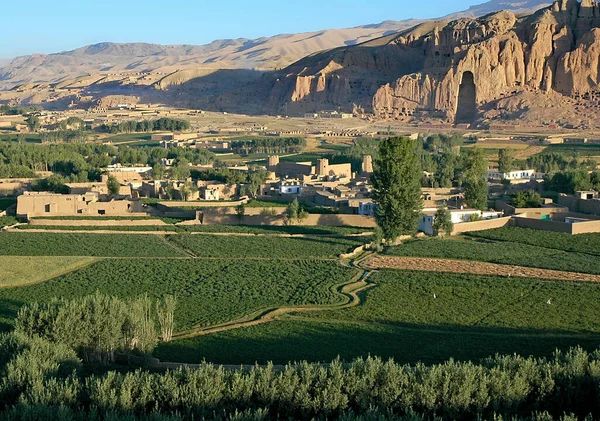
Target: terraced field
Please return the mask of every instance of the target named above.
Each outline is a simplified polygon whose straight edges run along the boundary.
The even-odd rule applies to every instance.
[[[294,317],[285,317],[273,323],[183,340],[159,346],[158,358],[196,363],[204,359],[223,363],[284,362],[297,360],[328,361],[339,355],[346,359],[372,354],[392,358],[405,362],[441,362],[451,357],[467,360],[476,360],[498,353],[550,356],[556,348],[568,348],[577,344],[589,350],[597,349],[600,338],[600,287],[594,284],[578,284],[521,278],[509,278],[385,270],[374,274],[370,279],[376,286],[364,292],[360,306],[336,311],[300,313]],[[218,352],[227,348],[227,354]]]
[[[392,256],[426,257],[488,262],[493,263],[583,273],[600,274],[600,259],[587,253],[566,251],[560,248],[557,243],[549,242],[545,243],[539,240],[530,240],[531,242],[538,241],[538,244],[550,244],[552,248],[518,242],[489,240],[482,237],[459,237],[450,239],[422,239],[409,241],[399,246],[389,248],[385,254]],[[593,247],[582,244],[577,247],[582,250],[593,250]],[[487,234],[491,236],[498,230],[494,230]],[[562,245],[566,248],[572,245]]]
[[[0,255],[7,256],[79,256],[102,257],[186,257],[187,255],[184,251],[167,242],[163,237],[155,236],[113,235],[74,233],[39,233],[17,232],[0,232]]]
[[[230,257],[234,256],[238,258],[287,258],[294,259],[317,258],[335,258],[342,254],[348,253],[365,243],[359,239],[314,237],[292,238],[244,237],[231,236],[225,239],[212,236],[184,235],[168,236],[170,242],[181,248],[190,252],[197,257],[207,258]]]
[[[0,288],[12,287],[38,283],[81,268],[95,261],[95,259],[90,257],[43,257],[21,256],[0,256]]]
[[[450,357],[467,360],[484,358],[496,352],[549,355],[556,349],[579,345],[591,351],[600,345],[600,284],[510,276],[418,271],[378,270],[361,279],[362,270],[341,265],[337,256],[365,243],[365,237],[341,237],[345,230],[315,236],[320,227],[305,237],[239,236],[266,232],[257,227],[255,232],[234,232],[229,235],[167,235],[9,232],[0,234],[0,267],[12,283],[31,279],[35,285],[0,288],[0,329],[9,329],[17,310],[23,303],[86,295],[97,291],[122,297],[147,294],[152,298],[174,293],[180,302],[176,311],[177,340],[159,347],[156,355],[163,360],[197,363],[205,359],[219,363],[235,364],[273,361],[281,364],[293,360],[327,361],[339,355],[346,359],[373,354],[408,362],[446,360]],[[552,233],[551,237],[502,229],[466,237],[443,240],[416,240],[387,250],[387,256],[409,256],[460,260],[464,268],[476,266],[464,262],[488,262],[600,275],[600,264],[595,247],[598,236],[581,237],[579,241]],[[15,272],[18,262],[27,262],[21,274]],[[86,261],[74,256],[89,256]]]
[[[1,308],[8,309],[13,316],[20,305],[33,301],[47,301],[59,296],[68,297],[84,296],[96,291],[121,297],[136,296],[147,293],[151,297],[160,297],[166,294],[178,296],[178,307],[176,313],[177,330],[188,329],[195,325],[204,326],[229,321],[261,309],[286,305],[302,305],[333,304],[343,299],[333,287],[338,284],[348,281],[358,272],[354,269],[347,268],[325,261],[235,260],[160,259],[156,260],[122,259],[107,259],[40,284],[21,288],[0,289]],[[10,313],[4,318],[4,323],[11,323]]]

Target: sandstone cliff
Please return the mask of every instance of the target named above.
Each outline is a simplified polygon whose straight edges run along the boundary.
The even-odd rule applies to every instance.
[[[600,6],[592,0],[557,0],[549,7],[527,17],[519,18],[510,12],[499,12],[477,19],[466,18],[452,21],[427,22],[409,30],[351,47],[340,48],[308,57],[257,84],[262,95],[255,91],[252,95],[264,104],[263,111],[294,114],[332,108],[350,111],[358,107],[380,118],[410,119],[414,116],[440,119],[450,122],[461,120],[468,122],[485,117],[484,113],[504,99],[534,92],[543,102],[547,95],[558,93],[565,97],[580,100],[596,100],[600,91]],[[534,106],[529,95],[528,109]]]

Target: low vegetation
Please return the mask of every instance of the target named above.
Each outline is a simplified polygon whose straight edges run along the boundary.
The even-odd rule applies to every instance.
[[[317,258],[336,258],[341,254],[348,253],[365,243],[359,239],[330,237],[326,238],[314,237],[292,238],[242,237],[233,236],[222,238],[213,236],[191,235],[184,235],[168,236],[169,241],[199,257],[210,258],[234,257],[239,258],[283,258],[294,259]]]
[[[491,263],[531,267],[546,269],[585,273],[600,274],[600,260],[587,254],[514,242],[494,241],[481,239],[454,238],[450,239],[434,239],[412,240],[398,246],[387,249],[386,254],[396,256],[424,257],[463,260],[479,261]]]
[[[164,373],[111,371],[85,375],[85,367],[71,346],[20,333],[0,336],[0,374],[4,380],[0,386],[2,418],[11,419],[152,419],[157,420],[196,419],[250,420],[309,419],[353,420],[476,419],[529,419],[539,421],[554,419],[573,421],[587,416],[591,419],[597,416],[600,400],[597,394],[599,354],[576,349],[545,359],[495,356],[476,364],[450,361],[440,365],[426,366],[422,364],[410,366],[376,358],[358,359],[346,366],[337,360],[328,366],[304,364],[286,366],[279,373],[271,366],[235,371],[203,363],[198,369],[182,368]]]
[[[77,256],[112,257],[186,257],[186,253],[165,241],[161,236],[151,235],[123,235],[101,234],[69,233],[39,233],[17,232],[0,232],[0,255],[9,256]]]
[[[513,227],[506,227],[502,228],[471,233],[467,234],[471,237],[504,242],[526,244],[549,249],[588,254],[600,256],[600,234],[590,234],[572,235],[564,233],[556,233],[538,230]],[[590,263],[593,262],[593,258],[588,257]]]
[[[234,225],[160,225],[156,226],[150,225],[133,226],[119,225],[116,223],[115,225],[105,226],[93,226],[71,225],[67,226],[49,225],[22,225],[17,228],[23,230],[53,230],[76,231],[94,231],[98,230],[119,231],[146,232],[167,232],[190,233],[212,233],[235,234],[278,235],[310,235],[317,236],[321,235],[344,236],[373,232],[373,228],[314,226],[316,227],[291,225],[287,226],[256,226]]]
[[[361,294],[363,303],[357,307],[320,312],[298,313],[295,317],[258,326],[163,344],[158,347],[157,354],[160,359],[200,363],[204,359],[218,363],[245,364],[274,362],[279,364],[306,359],[313,362],[329,361],[339,355],[346,360],[374,355],[407,363],[440,363],[451,357],[460,360],[476,361],[496,353],[549,356],[558,348],[565,350],[573,346],[581,346],[590,351],[596,350],[600,339],[600,322],[597,316],[597,302],[600,298],[600,287],[595,284],[578,284],[530,279],[384,270],[376,273],[370,279],[376,286]],[[222,353],[223,348],[229,350],[227,354]]]
[[[94,291],[125,298],[147,293],[152,298],[159,298],[169,294],[177,297],[178,303],[175,318],[177,330],[187,329],[195,325],[206,326],[229,321],[267,307],[290,305],[332,304],[340,302],[342,298],[332,286],[351,280],[357,271],[324,261],[298,260],[294,261],[262,260],[247,261],[226,259],[211,260],[173,259],[107,259],[37,285],[19,288],[0,289],[0,302],[3,309],[4,323],[9,323],[12,316],[23,303],[49,302],[55,297],[75,298],[84,296]]]
[[[95,259],[88,257],[50,257],[16,256],[0,256],[0,287],[12,287],[38,283],[58,276],[65,273],[75,270],[93,262]]]

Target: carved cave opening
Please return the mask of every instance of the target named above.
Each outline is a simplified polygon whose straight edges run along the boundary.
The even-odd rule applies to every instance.
[[[474,80],[474,76],[472,72],[468,71],[463,73],[461,84],[459,88],[456,116],[455,120],[457,124],[471,123],[474,121],[476,112],[476,86]]]

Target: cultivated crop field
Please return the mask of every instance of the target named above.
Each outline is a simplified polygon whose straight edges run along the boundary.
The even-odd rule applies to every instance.
[[[147,232],[169,232],[186,233],[190,232],[207,233],[257,234],[258,235],[280,234],[301,235],[331,235],[344,236],[364,233],[374,231],[370,228],[338,227],[280,226],[255,226],[233,225],[172,225],[174,224],[159,226],[124,226],[115,221],[115,225],[107,226],[91,226],[71,225],[67,226],[49,225],[22,225],[18,227],[21,230],[50,230],[73,231],[95,231],[99,230],[118,231]]]
[[[600,274],[600,259],[588,254],[571,252],[540,246],[524,244],[518,242],[496,241],[482,239],[458,238],[448,239],[423,239],[409,241],[399,246],[389,248],[385,254],[395,256],[425,257],[479,261],[493,263],[584,273]],[[490,235],[495,235],[494,231],[490,231]]]
[[[225,238],[221,238],[213,236],[191,235],[168,236],[169,241],[199,257],[210,258],[225,257],[248,258],[287,258],[292,259],[315,258],[335,258],[344,253],[348,253],[365,243],[359,239],[327,237],[280,238],[258,237],[240,237],[232,236]]]
[[[106,259],[78,270],[37,285],[19,288],[0,289],[0,301],[7,314],[2,313],[4,323],[8,324],[21,304],[34,301],[47,301],[59,296],[70,297],[84,296],[96,291],[121,297],[136,296],[147,293],[151,297],[159,297],[169,294],[177,296],[178,302],[176,313],[177,330],[187,329],[197,324],[203,326],[229,321],[258,310],[272,306],[330,304],[338,303],[342,298],[333,287],[338,284],[349,281],[357,274],[356,270],[337,265],[330,262],[301,260],[297,261],[259,260],[248,261],[232,260],[158,259]]]
[[[154,235],[125,235],[70,233],[37,233],[15,232],[0,232],[0,255],[9,256],[81,256],[104,257],[187,257],[186,253],[166,241],[163,237]]]
[[[600,286],[516,278],[511,279],[487,276],[439,274],[386,270],[375,273],[371,279],[377,286],[362,294],[363,304],[347,309],[301,314],[268,324],[163,344],[158,351],[159,358],[169,358],[192,363],[205,359],[216,362],[248,363],[273,361],[277,363],[307,359],[311,361],[328,361],[339,355],[348,360],[357,356],[378,355],[406,362],[438,362],[450,358],[477,360],[497,353],[549,355],[556,349],[579,345],[590,350],[597,349],[600,338]],[[224,349],[229,350],[225,356],[218,351]]]
[[[571,235],[564,233],[555,233],[531,229],[512,227],[503,227],[505,228],[475,232],[466,234],[471,237],[487,239],[505,242],[527,244],[552,249],[591,254],[600,256],[600,234],[591,234]]]
[[[93,262],[96,259],[89,257],[44,257],[22,256],[0,256],[0,288],[19,286],[41,282],[75,270]]]

